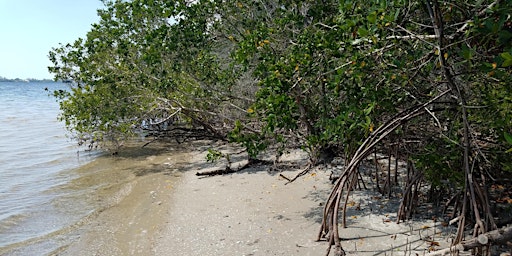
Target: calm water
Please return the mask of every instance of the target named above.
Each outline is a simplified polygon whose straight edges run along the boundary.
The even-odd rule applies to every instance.
[[[70,201],[65,198],[73,198],[72,194],[85,193],[79,189],[70,190],[68,184],[80,176],[79,172],[74,171],[78,167],[90,162],[95,156],[76,147],[76,143],[69,139],[63,124],[57,120],[59,111],[58,104],[53,97],[48,96],[47,87],[50,91],[67,88],[64,84],[48,82],[49,83],[0,82],[0,255],[18,247],[19,254],[25,254],[21,248],[27,248],[38,244],[38,252],[45,247],[49,251],[53,250],[52,245],[47,244],[48,238],[68,227],[90,212],[94,211],[94,207],[78,200]]]

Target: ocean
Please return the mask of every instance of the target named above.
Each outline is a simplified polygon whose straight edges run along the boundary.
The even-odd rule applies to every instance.
[[[0,82],[0,255],[42,255],[50,253],[65,245],[69,240],[69,230],[84,218],[96,210],[99,206],[85,199],[91,188],[89,185],[71,186],[70,184],[84,176],[80,168],[89,165],[101,152],[87,152],[71,139],[62,122],[58,122],[59,107],[55,98],[48,95],[52,90],[67,89],[66,84],[53,82]]]

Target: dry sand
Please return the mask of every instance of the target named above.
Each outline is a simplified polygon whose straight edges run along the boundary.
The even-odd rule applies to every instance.
[[[171,151],[151,159],[152,171],[143,174],[127,184],[125,197],[116,204],[100,213],[89,223],[82,227],[80,237],[58,255],[270,255],[325,255],[327,247],[326,241],[315,241],[319,230],[323,207],[332,186],[329,180],[330,170],[318,168],[287,185],[281,174],[292,178],[300,170],[291,170],[282,172],[268,171],[263,167],[250,168],[237,173],[222,176],[200,177],[194,174],[222,167],[222,162],[214,166],[205,162],[205,156],[211,142],[193,142],[189,151],[181,149],[181,154]],[[434,242],[439,242],[441,246],[448,244],[447,238],[453,231],[429,220],[418,222],[395,224],[397,201],[384,200],[367,191],[359,191],[352,198],[354,204],[349,207],[348,229],[340,229],[343,249],[350,255],[423,255]],[[304,154],[297,150],[283,159],[304,166],[306,162]],[[243,157],[234,158],[238,165],[243,163]],[[226,146],[223,152],[233,151]]]

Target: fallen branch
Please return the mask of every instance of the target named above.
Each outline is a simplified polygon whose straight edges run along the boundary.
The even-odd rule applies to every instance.
[[[213,171],[199,172],[196,173],[196,176],[210,176],[223,175],[237,172],[239,170],[234,170],[232,169],[228,166],[225,167],[227,168],[214,170]]]
[[[506,244],[512,240],[512,226],[508,226],[500,229],[495,230],[479,235],[479,236],[466,241],[462,241],[462,242],[448,248],[432,252],[426,255],[427,256],[448,255],[446,254],[455,253],[461,251],[467,251],[471,249],[488,245],[489,243],[496,244]]]
[[[279,175],[279,176],[284,179],[288,181],[288,182],[292,182],[291,179],[282,174]]]
[[[310,163],[304,170],[299,173],[293,178],[292,179],[286,178],[288,181],[288,182],[284,184],[286,185],[293,182],[300,177],[306,174],[312,169],[312,165]]]
[[[273,163],[273,162],[265,160],[255,159],[249,159],[249,160],[246,164],[242,166],[237,169],[232,169],[230,164],[223,169],[219,169],[211,171],[199,172],[196,173],[196,176],[212,176],[229,174],[237,172],[254,166],[269,165]]]

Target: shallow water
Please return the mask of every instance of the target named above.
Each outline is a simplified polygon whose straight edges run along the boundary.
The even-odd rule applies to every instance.
[[[0,228],[0,255],[6,248],[13,248],[28,242],[39,239],[60,229],[79,218],[83,211],[76,212],[59,206],[54,203],[62,199],[68,192],[57,189],[80,175],[73,171],[77,167],[81,166],[95,158],[97,154],[84,152],[68,136],[63,124],[57,120],[59,111],[58,104],[53,97],[48,96],[49,91],[67,88],[64,84],[50,82],[44,83],[0,82]]]
[[[0,255],[54,255],[66,250],[68,246],[82,236],[85,231],[85,226],[105,210],[118,203],[131,192],[136,177],[157,172],[169,171],[176,160],[162,159],[161,153],[174,150],[169,144],[152,143],[143,149],[139,146],[143,144],[143,140],[129,142],[117,156],[113,156],[99,152],[87,152],[77,146],[70,138],[62,123],[57,120],[59,112],[58,104],[53,97],[48,97],[48,91],[66,89],[66,85],[59,83],[11,83],[1,82],[0,87],[0,152]]]

